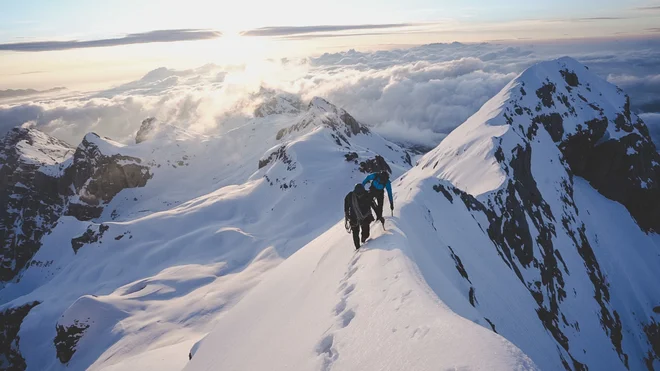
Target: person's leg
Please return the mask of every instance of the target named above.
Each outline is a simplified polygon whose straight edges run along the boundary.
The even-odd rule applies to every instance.
[[[374,220],[372,215],[369,215],[368,217],[363,220],[361,225],[362,231],[362,238],[361,240],[363,243],[369,238],[370,234],[370,225]]]
[[[360,246],[360,237],[359,235],[360,231],[360,227],[358,223],[354,224],[356,225],[351,224],[351,228],[353,237],[354,244],[356,249],[358,249]]]
[[[376,200],[376,220],[383,222],[383,216],[382,218],[383,213],[384,199],[384,192],[385,191],[381,190],[376,192],[375,196]]]

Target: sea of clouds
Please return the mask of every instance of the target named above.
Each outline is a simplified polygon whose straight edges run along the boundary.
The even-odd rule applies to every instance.
[[[660,145],[660,38],[646,40],[570,42],[538,44],[435,44],[403,49],[369,52],[348,51],[295,60],[262,61],[240,66],[207,65],[188,70],[155,69],[139,80],[102,91],[81,93],[68,92],[57,96],[14,96],[0,100],[0,135],[16,125],[33,126],[76,145],[87,132],[92,131],[122,142],[131,142],[143,119],[153,116],[162,121],[204,133],[221,133],[251,119],[254,108],[263,97],[262,87],[293,93],[306,100],[319,95],[344,108],[359,120],[391,140],[434,147],[448,133],[475,112],[520,72],[536,62],[568,55],[578,59],[596,73],[624,89],[631,97],[633,108],[648,124],[656,141]]]

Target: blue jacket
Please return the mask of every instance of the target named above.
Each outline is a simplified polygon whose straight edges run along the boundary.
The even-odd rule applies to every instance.
[[[376,172],[367,176],[361,184],[365,185],[371,181],[371,187],[372,187],[378,190],[382,190],[385,188],[387,191],[390,204],[391,205],[393,205],[392,191],[391,187],[391,183],[388,179],[387,184],[382,184],[378,181]]]

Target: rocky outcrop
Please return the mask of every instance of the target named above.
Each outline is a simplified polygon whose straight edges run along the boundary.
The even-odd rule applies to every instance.
[[[141,164],[141,159],[110,151],[105,151],[101,148],[106,142],[95,134],[88,134],[76,150],[66,143],[34,129],[15,128],[9,132],[3,140],[0,152],[0,282],[14,279],[26,266],[40,248],[43,236],[50,232],[62,215],[70,215],[82,220],[90,220],[100,217],[104,206],[123,189],[144,186],[151,177],[148,167]]]
[[[58,360],[63,364],[65,364],[69,362],[76,351],[76,346],[90,325],[86,323],[75,320],[70,326],[56,325],[57,336],[54,339],[54,343]]]
[[[157,120],[153,117],[149,117],[142,121],[141,125],[136,135],[135,139],[135,143],[138,144],[145,141],[151,137],[154,133],[157,127]]]
[[[73,156],[73,163],[65,170],[65,177],[72,187],[77,200],[71,202],[65,214],[74,216],[80,220],[89,220],[100,217],[103,210],[103,206],[122,190],[129,188],[143,187],[152,176],[148,167],[141,164],[141,159],[119,154],[104,154],[98,144],[101,138],[92,132],[85,137]]]
[[[0,369],[5,370],[13,370],[17,371],[26,369],[27,367],[25,360],[22,355],[19,346],[19,339],[18,333],[24,319],[31,309],[41,303],[37,302],[31,302],[18,307],[10,308],[6,309],[0,313]]]
[[[104,234],[109,228],[109,226],[104,224],[97,225],[91,226],[80,236],[76,237],[71,240],[72,249],[74,250],[74,253],[77,253],[79,249],[83,247],[84,245],[98,242],[102,238]]]
[[[75,151],[68,144],[34,130],[15,128],[4,137],[0,153],[0,281],[11,280],[22,270],[41,246],[40,240],[56,223],[63,211],[66,200],[61,192],[65,185],[61,184],[60,173],[63,162]]]
[[[509,124],[520,122],[519,117],[532,123],[525,131],[526,138],[533,141],[540,126],[547,131],[562,153],[571,173],[586,179],[604,196],[625,206],[644,231],[660,233],[660,156],[643,121],[631,112],[629,97],[617,89],[612,92],[596,92],[589,82],[580,80],[578,71],[586,68],[569,59],[559,61],[564,67],[558,71],[564,80],[546,81],[535,90],[538,101],[532,103],[523,95],[524,81],[521,87],[521,93],[512,95],[504,115]]]

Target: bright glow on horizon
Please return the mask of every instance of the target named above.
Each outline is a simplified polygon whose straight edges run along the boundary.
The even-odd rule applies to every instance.
[[[266,59],[296,58],[350,49],[369,51],[402,47],[437,42],[463,42],[545,40],[580,38],[620,38],[658,35],[660,20],[660,6],[651,0],[631,0],[624,3],[613,0],[589,0],[578,2],[567,0],[546,0],[535,2],[516,0],[495,3],[485,0],[409,0],[405,4],[394,0],[335,0],[332,5],[310,3],[306,0],[244,0],[236,2],[201,0],[117,0],[110,2],[25,0],[18,2],[6,2],[0,15],[0,44],[37,41],[90,40],[121,38],[125,35],[160,30],[194,29],[217,30],[223,32],[223,37],[202,40],[136,44],[97,48],[34,52],[0,51],[0,89],[67,87],[74,89],[95,89],[132,80],[157,67],[190,68],[209,63],[221,65],[240,65]],[[276,28],[271,36],[241,36],[241,32],[266,27]],[[294,27],[306,27],[298,32]],[[340,26],[328,29],[327,25]]]

